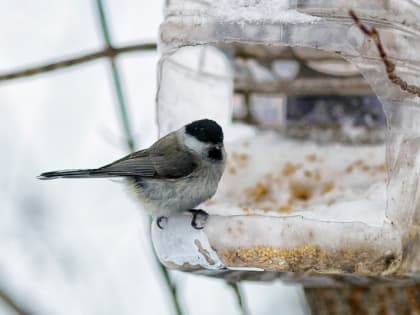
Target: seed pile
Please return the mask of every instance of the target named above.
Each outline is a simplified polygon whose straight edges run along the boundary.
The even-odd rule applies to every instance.
[[[269,147],[267,153],[261,152],[262,146],[258,147],[252,142],[247,141],[241,145],[237,145],[229,151],[226,171],[221,183],[220,190],[212,202],[217,202],[222,199],[238,206],[246,213],[251,213],[255,210],[269,212],[291,213],[295,210],[302,211],[318,205],[331,205],[343,200],[349,200],[360,196],[360,191],[365,193],[372,184],[386,181],[385,153],[380,146],[355,148],[342,146],[333,147],[312,145],[309,151],[303,144],[291,144],[286,142],[286,148],[282,149],[282,142],[279,142],[278,147]],[[259,168],[264,168],[267,160],[271,167],[263,172],[258,172]]]

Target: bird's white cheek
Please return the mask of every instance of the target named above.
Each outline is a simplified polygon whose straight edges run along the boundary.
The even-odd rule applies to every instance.
[[[202,152],[206,152],[206,144],[205,144],[193,137],[186,135],[184,138],[184,142],[187,147],[192,150],[196,152],[201,155],[204,153]]]

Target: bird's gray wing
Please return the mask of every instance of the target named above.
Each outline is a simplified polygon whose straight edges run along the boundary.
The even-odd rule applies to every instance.
[[[170,134],[157,141],[150,149],[150,160],[159,177],[166,178],[178,178],[187,176],[193,172],[199,164],[200,161],[198,157],[179,144],[175,134]]]
[[[199,160],[191,153],[180,146],[174,134],[163,137],[148,149],[136,152],[101,168],[97,169],[97,172],[105,173],[111,176],[136,176],[156,178],[171,178],[173,179],[187,176],[198,166]]]
[[[148,150],[141,150],[128,155],[119,160],[95,170],[95,174],[106,174],[110,176],[137,176],[152,177],[156,175],[156,171],[153,165],[150,160]]]

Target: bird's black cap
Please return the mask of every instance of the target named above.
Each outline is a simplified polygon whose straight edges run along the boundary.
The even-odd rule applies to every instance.
[[[215,121],[208,119],[201,119],[203,120],[198,120],[191,123],[185,126],[186,133],[205,143],[211,143],[215,144],[223,142],[223,132],[221,127]]]

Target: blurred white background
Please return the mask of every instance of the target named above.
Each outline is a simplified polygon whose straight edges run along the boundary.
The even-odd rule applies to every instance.
[[[147,236],[147,220],[120,182],[106,180],[37,181],[36,176],[41,172],[54,169],[95,167],[116,159],[127,153],[123,132],[120,124],[108,61],[102,59],[83,65],[27,78],[0,83],[0,289],[10,294],[15,301],[33,314],[172,314],[173,310],[161,277],[155,264]],[[0,73],[6,71],[102,48],[103,44],[94,1],[78,0],[44,0],[32,1],[0,0],[0,43]],[[147,147],[156,139],[155,105],[157,51],[122,55],[118,60],[137,148]],[[105,1],[114,42],[118,45],[156,39],[163,11],[163,1],[129,0]],[[173,272],[173,276],[179,288],[179,298],[185,314],[239,314],[232,290],[221,280]],[[246,282],[241,284],[251,314],[303,314],[302,289],[283,285],[279,282],[259,283]],[[0,298],[0,314],[15,314]]]

